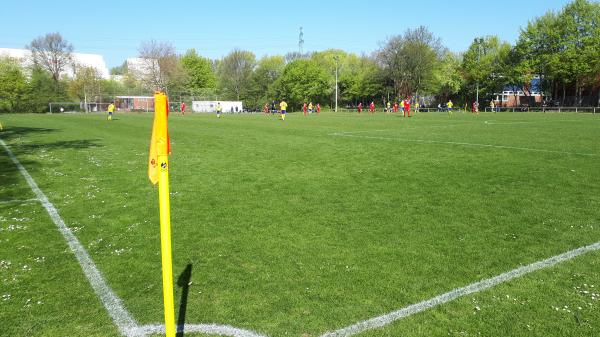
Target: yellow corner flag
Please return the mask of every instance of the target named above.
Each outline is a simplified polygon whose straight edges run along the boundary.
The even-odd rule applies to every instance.
[[[171,153],[167,122],[168,112],[168,100],[165,94],[160,92],[155,92],[155,109],[153,126],[151,138],[149,158],[148,175],[152,184],[157,184],[159,180],[159,169],[158,171],[159,161],[158,157],[161,155],[167,156]]]
[[[167,337],[175,337],[176,331],[174,313],[173,282],[172,266],[171,245],[170,209],[169,198],[169,170],[168,156],[170,153],[170,144],[167,125],[168,109],[168,100],[165,94],[161,92],[156,92],[154,96],[155,100],[155,109],[153,127],[151,139],[148,173],[150,181],[154,184],[159,183],[159,202],[160,222],[161,244],[162,266],[163,290],[164,309],[165,319],[165,331]]]

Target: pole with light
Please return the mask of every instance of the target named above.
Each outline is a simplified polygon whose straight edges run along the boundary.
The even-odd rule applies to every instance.
[[[480,61],[481,53],[481,45],[482,45],[484,41],[483,38],[476,38],[474,42],[477,44],[478,52],[477,65],[479,70]],[[477,109],[479,106],[479,77],[478,75],[476,86],[476,95]]]
[[[338,110],[338,68],[339,56],[335,55],[337,56],[334,56],[335,64],[335,112],[339,111]]]

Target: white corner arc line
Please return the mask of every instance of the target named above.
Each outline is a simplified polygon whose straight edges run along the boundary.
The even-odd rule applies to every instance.
[[[194,333],[215,334],[220,336],[243,337],[265,337],[267,336],[250,331],[241,329],[226,325],[208,324],[186,324],[183,326],[177,326],[177,332]],[[140,335],[165,334],[165,325],[145,325],[139,327],[138,331]]]
[[[415,139],[409,139],[389,137],[366,136],[362,135],[356,135],[346,132],[340,132],[329,134],[330,136],[360,138],[371,139],[388,140],[419,143],[436,144],[442,144],[463,146],[476,147],[482,147],[515,150],[535,152],[550,153],[585,156],[600,157],[600,154],[593,153],[571,152],[567,151],[549,150],[532,148],[508,146],[501,145],[485,144],[472,143],[464,142],[442,141]]]
[[[86,250],[69,228],[66,225],[55,207],[37,185],[34,180],[2,139],[0,139],[0,143],[12,161],[17,167],[42,205],[44,207],[66,241],[79,263],[90,284],[118,328],[122,335],[130,337],[137,336],[137,323],[123,305],[121,301],[112,290],[107,283]]]
[[[19,199],[3,201],[0,201],[0,205],[15,204],[22,205],[39,202],[40,201],[36,198],[32,198],[34,199]]]
[[[550,267],[574,258],[580,255],[594,251],[600,250],[600,242],[583,247],[578,248],[556,256],[524,266],[515,269],[496,276],[473,283],[461,288],[455,289],[443,294],[389,313],[363,321],[354,324],[332,332],[327,332],[319,337],[338,337],[355,335],[359,333],[388,325],[396,321],[421,312],[456,299],[460,297],[479,292],[539,270]]]
[[[66,241],[79,263],[84,273],[93,289],[122,335],[128,337],[144,337],[150,334],[160,333],[164,331],[164,325],[150,325],[140,326],[126,309],[119,298],[109,286],[87,251],[70,229],[66,225],[55,207],[37,185],[35,181],[3,140],[0,140],[1,145],[27,182],[37,198],[32,200],[39,201],[46,210]],[[251,331],[235,328],[227,325],[207,324],[185,324],[185,331],[207,333],[235,337],[267,337]]]

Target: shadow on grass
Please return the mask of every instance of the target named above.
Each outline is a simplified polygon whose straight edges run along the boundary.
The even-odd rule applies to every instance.
[[[182,288],[182,292],[181,297],[179,309],[177,323],[177,337],[183,337],[184,335],[185,318],[186,314],[189,289],[192,272],[192,264],[188,264],[185,269],[180,275],[177,282],[177,285]]]
[[[103,146],[97,142],[100,140],[89,139],[65,141],[25,143],[10,144],[16,140],[31,134],[47,134],[59,131],[55,129],[27,127],[9,127],[0,132],[0,139],[2,139],[10,150],[19,160],[20,163],[31,173],[37,171],[43,164],[40,160],[36,160],[31,158],[26,159],[18,158],[22,155],[33,155],[42,151],[52,151],[62,149],[81,149],[97,147]],[[29,187],[15,164],[12,161],[8,153],[5,149],[0,147],[0,187],[0,201],[5,202],[30,198],[32,194]]]

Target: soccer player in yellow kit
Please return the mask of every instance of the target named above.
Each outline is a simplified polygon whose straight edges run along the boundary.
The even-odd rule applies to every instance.
[[[288,104],[283,100],[280,103],[280,110],[281,120],[285,121],[285,117]]]
[[[452,115],[453,103],[450,99],[447,104],[447,108],[449,116],[450,115]]]
[[[109,105],[107,111],[108,109],[108,118],[107,118],[109,121],[112,120],[113,113],[115,108],[114,102],[111,102]]]

